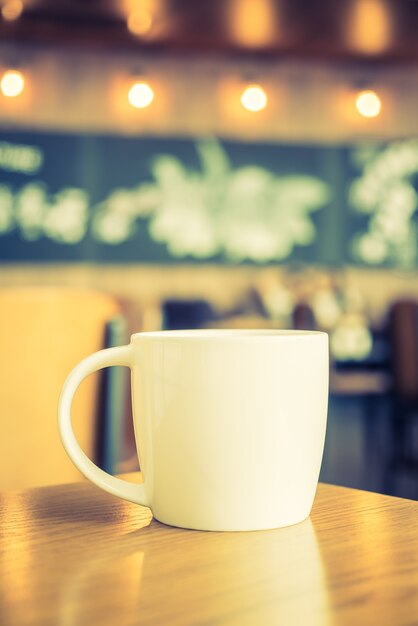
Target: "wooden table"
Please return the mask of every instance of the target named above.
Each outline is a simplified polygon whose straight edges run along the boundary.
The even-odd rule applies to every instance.
[[[2,494],[0,500],[1,537],[0,622],[3,626],[138,625],[169,626],[296,626],[346,624],[350,626],[378,625],[407,626],[418,623],[418,503],[381,495],[321,484],[310,519],[296,526],[270,531],[239,533],[217,533],[190,531],[165,526],[153,520],[148,509],[122,502],[85,483]]]

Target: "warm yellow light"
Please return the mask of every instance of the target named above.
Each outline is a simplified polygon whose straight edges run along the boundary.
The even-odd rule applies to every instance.
[[[25,80],[23,75],[21,72],[14,70],[7,70],[3,75],[0,82],[0,88],[3,95],[7,97],[15,97],[19,96],[22,92],[24,88],[25,84]]]
[[[142,82],[137,82],[132,85],[128,93],[128,99],[131,105],[136,108],[146,108],[151,104],[154,99],[154,92],[148,83],[140,81]]]
[[[381,99],[375,91],[371,90],[366,90],[359,93],[356,98],[356,106],[358,113],[364,117],[373,118],[378,116],[381,110]]]
[[[138,36],[142,36],[147,34],[150,30],[153,22],[153,18],[151,12],[147,10],[143,9],[138,9],[131,12],[128,17],[127,22],[127,26],[129,31],[133,34]]]
[[[247,110],[253,112],[257,112],[262,110],[266,108],[267,102],[267,96],[264,90],[261,86],[256,84],[253,84],[246,87],[243,92],[241,96],[241,102],[243,107]]]
[[[381,0],[356,0],[351,3],[351,7],[346,26],[346,39],[351,47],[361,52],[368,54],[377,54],[387,49],[390,44],[392,33],[392,21],[389,4]]]
[[[13,21],[19,18],[23,11],[23,4],[21,0],[7,0],[3,5],[1,11],[2,17],[7,21]]]
[[[247,47],[256,48],[271,44],[277,40],[279,26],[278,21],[279,3],[274,3],[270,0],[230,0],[226,3],[227,11],[226,26],[231,37],[235,41],[239,44]]]

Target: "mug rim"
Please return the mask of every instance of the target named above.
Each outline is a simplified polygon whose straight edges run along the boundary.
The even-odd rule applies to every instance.
[[[284,340],[282,339],[292,340],[304,338],[328,338],[328,333],[321,331],[304,330],[282,329],[226,329],[219,328],[215,329],[194,329],[148,331],[135,333],[131,335],[131,341],[139,339],[148,339],[171,340],[175,339],[190,340],[255,340],[253,339],[262,340]]]

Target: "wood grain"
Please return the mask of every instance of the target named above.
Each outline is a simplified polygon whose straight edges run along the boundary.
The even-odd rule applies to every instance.
[[[386,496],[326,485],[319,486],[311,518],[298,525],[278,530],[246,533],[216,533],[189,531],[165,526],[153,520],[148,509],[117,500],[88,484],[79,483],[3,494],[0,499],[1,539],[0,621],[3,626],[42,625],[165,625],[177,626],[330,625],[339,624],[405,626],[418,623],[418,503]]]

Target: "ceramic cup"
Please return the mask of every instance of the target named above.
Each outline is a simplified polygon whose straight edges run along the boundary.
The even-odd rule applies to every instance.
[[[61,438],[69,456],[84,476],[109,493],[138,504],[150,507],[156,519],[166,524],[193,529],[223,531],[254,530],[276,528],[297,523],[309,516],[317,486],[325,438],[328,396],[328,335],[318,332],[261,330],[194,330],[140,333],[133,335],[129,345],[103,350],[89,356],[75,367],[65,382],[60,399],[59,416]],[[75,438],[71,423],[71,403],[78,386],[88,374],[114,364],[131,367],[133,412],[136,438],[143,483],[134,484],[108,474],[96,466],[81,449]]]

